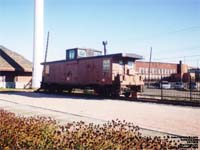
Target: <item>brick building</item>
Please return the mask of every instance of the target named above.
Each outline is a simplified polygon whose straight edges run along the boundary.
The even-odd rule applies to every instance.
[[[180,64],[171,63],[153,62],[149,63],[149,62],[140,61],[136,61],[136,72],[140,73],[145,81],[149,80],[152,81],[158,81],[164,78],[169,80],[173,80],[176,81],[181,79],[182,77],[183,79],[183,75],[188,72],[188,66],[186,64],[182,64],[181,60],[179,63]],[[150,77],[149,74],[149,64],[150,66]]]
[[[31,86],[32,72],[32,64],[31,62],[15,52],[12,51],[3,46],[0,46],[0,88],[28,88]]]

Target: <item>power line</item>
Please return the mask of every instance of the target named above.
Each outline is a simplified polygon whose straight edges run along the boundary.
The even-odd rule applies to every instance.
[[[183,48],[169,49],[171,50],[167,49],[162,50],[162,52],[165,51],[169,52],[170,51],[175,51],[179,50],[183,51],[188,50],[191,52],[192,51],[199,51],[200,47],[200,45],[196,45],[198,46],[187,47]]]
[[[188,31],[196,29],[200,29],[200,26],[198,24],[197,26],[193,26],[184,28],[181,29],[168,32],[168,33],[172,34],[170,33],[176,33]]]
[[[170,31],[162,34],[158,34],[156,37],[156,38],[164,36],[171,35],[175,33],[186,32],[190,31],[199,30],[200,28],[200,27],[198,24],[197,26],[193,26],[184,28],[180,28],[180,29]]]
[[[186,58],[191,57],[199,57],[200,55],[200,54],[196,55],[188,55],[184,56],[172,57],[158,58],[154,58],[154,60],[163,60],[172,59],[182,58],[186,57],[184,58],[188,57]]]
[[[178,33],[182,32],[186,32],[191,31],[200,30],[200,25],[195,25],[197,26],[193,26],[182,28],[177,29],[173,30],[163,33],[158,33],[154,35],[151,35],[151,39],[146,39],[145,37],[142,39],[139,40],[146,41],[151,41],[159,38],[163,38],[163,37],[172,35]]]

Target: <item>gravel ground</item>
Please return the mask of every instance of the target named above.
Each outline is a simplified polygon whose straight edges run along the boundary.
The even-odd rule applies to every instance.
[[[27,92],[2,92],[0,95],[0,107],[18,114],[27,116],[40,115],[50,116],[56,119],[62,123],[66,121],[78,121],[82,120],[88,122],[102,123],[106,121],[118,118],[118,119],[132,122],[137,125],[143,128],[179,135],[196,136],[200,137],[200,108],[178,106],[158,104],[135,102],[116,100],[107,99],[89,98],[77,96],[58,95],[37,93]],[[148,131],[148,134],[155,134],[155,132]]]

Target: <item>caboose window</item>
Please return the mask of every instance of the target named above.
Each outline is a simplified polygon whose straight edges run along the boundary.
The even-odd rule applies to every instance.
[[[105,59],[104,61],[103,59],[103,71],[109,71],[110,69],[110,60],[109,59]]]
[[[123,61],[121,59],[119,62],[120,65],[123,65]]]
[[[131,67],[133,66],[133,62],[132,61],[128,61],[128,66]]]
[[[79,49],[78,52],[78,57],[86,57],[87,55],[86,56],[86,51],[84,50]]]
[[[70,50],[69,53],[69,59],[75,59],[75,51],[74,50]]]
[[[95,51],[94,52],[94,56],[100,56],[101,54],[101,52]]]
[[[45,74],[49,75],[49,65],[46,65],[45,68],[44,72],[45,70]]]
[[[128,67],[133,69],[134,67],[134,63],[132,61],[128,61]]]

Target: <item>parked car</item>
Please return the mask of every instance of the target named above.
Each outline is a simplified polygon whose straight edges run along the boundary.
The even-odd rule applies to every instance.
[[[197,84],[195,82],[191,82],[190,84],[189,82],[188,88],[191,89],[197,89]]]
[[[176,82],[173,87],[175,88],[173,89],[179,89],[183,90],[184,88],[184,83],[182,82]]]
[[[160,84],[160,88],[166,89],[170,89],[171,88],[171,84],[167,81],[161,81]]]
[[[160,83],[159,82],[155,82],[150,85],[154,88],[160,88]]]

